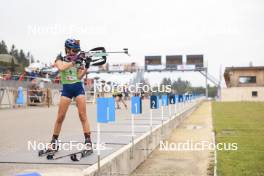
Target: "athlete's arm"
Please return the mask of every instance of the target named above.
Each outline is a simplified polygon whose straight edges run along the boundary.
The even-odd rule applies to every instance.
[[[74,64],[71,62],[64,62],[61,60],[56,60],[54,66],[58,68],[60,70],[58,71],[63,71],[73,66]]]
[[[78,79],[80,79],[81,80],[86,73],[88,69],[86,68],[82,69],[78,69],[78,74],[77,75]]]

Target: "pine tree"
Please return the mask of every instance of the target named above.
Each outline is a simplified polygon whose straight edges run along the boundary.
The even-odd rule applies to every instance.
[[[9,54],[13,56],[18,60],[19,60],[19,54],[17,48],[16,50],[14,43],[11,47],[11,49],[9,53]]]
[[[0,44],[0,54],[8,54],[8,49],[4,41],[2,40]]]
[[[16,65],[13,58],[12,58],[10,66],[12,68],[10,69],[12,73],[14,73],[16,68]]]
[[[26,64],[26,59],[27,61],[24,51],[21,49],[20,48],[19,54],[19,58],[18,59],[22,62],[20,63]]]
[[[35,60],[33,56],[34,55],[30,55],[31,64],[32,63],[36,62],[35,61]]]

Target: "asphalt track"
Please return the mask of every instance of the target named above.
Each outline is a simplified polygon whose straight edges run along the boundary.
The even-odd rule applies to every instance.
[[[0,126],[0,151],[0,175],[14,175],[20,173],[36,171],[42,173],[50,171],[68,173],[62,175],[76,175],[80,174],[82,170],[97,162],[97,157],[96,152],[88,157],[78,162],[71,161],[69,157],[57,160],[48,160],[44,157],[38,157],[38,152],[34,150],[28,150],[28,142],[48,142],[51,137],[54,123],[58,109],[56,105],[51,107],[35,107],[15,109],[0,109],[0,116],[1,121]],[[125,145],[131,142],[131,123],[130,102],[127,102],[128,106],[127,110],[124,108],[116,111],[116,121],[106,124],[101,124],[101,143],[105,144],[106,150],[101,151],[102,159]],[[81,124],[79,120],[77,109],[75,105],[71,105],[68,111],[61,132],[60,139],[64,144],[70,141],[83,142],[83,134]],[[143,112],[141,115],[135,116],[135,139],[150,129],[150,117],[149,100],[143,100],[142,103]],[[96,105],[92,104],[87,104],[87,111],[92,133],[92,142],[96,145],[97,124],[96,121]],[[154,127],[162,123],[161,116],[161,109],[153,110],[153,127]],[[167,106],[164,110],[164,121],[169,118],[168,109]],[[57,154],[58,156],[70,153],[74,151],[59,151]],[[183,107],[182,105],[177,107],[178,111]],[[172,112],[174,112],[174,105],[171,105]]]

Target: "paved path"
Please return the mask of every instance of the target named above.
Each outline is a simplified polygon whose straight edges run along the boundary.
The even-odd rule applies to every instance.
[[[209,150],[199,151],[163,151],[158,147],[149,157],[146,161],[137,168],[131,176],[192,176],[206,176],[208,173],[208,169],[209,163],[212,158],[210,160],[211,155]],[[182,142],[192,141],[194,143],[204,141],[212,142],[212,127],[211,106],[211,102],[204,102],[193,114],[183,121],[177,129],[175,129],[167,141],[170,144],[174,143],[178,144]]]
[[[97,162],[96,161],[96,153],[78,162],[73,162],[68,158],[62,159],[55,161],[49,161],[44,158],[37,157],[37,151],[30,151],[27,149],[28,145],[28,141],[44,142],[48,142],[51,137],[53,125],[56,117],[57,110],[57,106],[53,106],[51,107],[37,107],[17,109],[0,109],[0,150],[2,151],[0,154],[0,176],[5,175],[14,175],[20,173],[36,171],[42,174],[42,176],[52,176],[63,175],[61,176],[73,175],[77,176],[82,174],[82,170]],[[130,105],[128,101],[128,110],[123,109],[116,111],[116,122],[101,126],[102,136],[101,142],[105,143],[109,150],[107,151],[102,151],[102,157],[105,157],[127,144],[131,141],[131,137],[128,136],[131,134]],[[75,105],[71,105],[64,122],[60,138],[64,143],[73,140],[83,142],[83,136],[81,124],[78,117],[77,109]],[[143,114],[135,117],[135,133],[138,137],[150,129],[149,124],[149,100],[143,100]],[[92,132],[92,141],[96,144],[96,105],[91,104],[87,104],[88,117],[91,124]],[[153,110],[153,126],[161,124],[161,110]],[[165,116],[164,120],[168,119],[168,110],[165,110]]]

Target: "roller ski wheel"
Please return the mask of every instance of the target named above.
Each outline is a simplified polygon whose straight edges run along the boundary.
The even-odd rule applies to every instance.
[[[48,149],[46,149],[38,151],[38,156],[40,157],[46,155],[54,155],[59,149],[58,141],[56,140],[52,140],[50,143],[50,145]]]
[[[46,160],[53,160],[54,158],[54,154],[48,154],[46,158],[48,159]]]
[[[79,152],[73,153],[70,157],[72,161],[79,161],[83,158],[87,156],[88,156],[93,153],[92,143],[91,140],[87,139],[85,141],[86,149],[83,150]]]
[[[75,162],[78,161],[82,160],[81,159],[90,155],[93,153],[93,150],[84,150],[80,152],[78,152],[71,154],[70,159]]]
[[[38,150],[38,155],[39,157],[43,155],[44,155],[45,151],[44,150],[40,150],[39,152]]]
[[[70,157],[71,160],[76,162],[76,161],[80,161],[81,158],[81,156],[79,156],[79,154],[73,154]],[[78,155],[78,156],[77,156]]]

